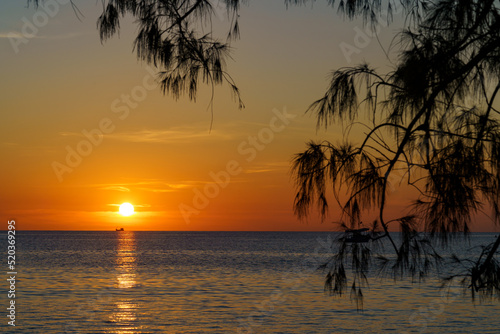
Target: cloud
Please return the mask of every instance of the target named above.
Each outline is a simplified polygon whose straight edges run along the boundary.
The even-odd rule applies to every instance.
[[[22,34],[17,32],[0,32],[0,38],[4,38],[2,39],[9,38],[23,38]]]
[[[248,169],[243,172],[247,174],[263,173],[275,171],[273,169],[259,168],[254,168],[252,169]]]
[[[86,34],[79,32],[71,32],[55,35],[33,35],[25,36],[23,33],[15,31],[10,31],[8,32],[0,32],[0,39],[4,39],[17,38],[30,40],[31,39],[37,39],[58,40],[62,40],[81,37],[82,36]]]
[[[106,186],[101,188],[101,189],[106,190],[118,191],[125,192],[130,192],[130,189],[126,187],[119,185],[109,185],[111,186]]]
[[[215,131],[209,132],[205,130],[181,130],[183,129],[175,130],[170,129],[168,130],[154,130],[149,129],[140,131],[116,133],[105,136],[108,138],[121,141],[140,143],[170,143],[189,142],[196,139],[204,138],[231,139],[230,135]]]
[[[148,187],[145,187],[141,188],[136,188],[136,190],[143,191],[158,193],[163,193],[172,192],[176,191],[174,189],[164,188],[156,188]]]
[[[188,143],[200,139],[211,139],[228,140],[233,138],[230,132],[222,131],[213,131],[209,132],[205,129],[198,129],[188,128],[186,129],[171,129],[165,130],[147,129],[135,131],[106,134],[105,133],[104,138],[118,141],[138,143],[148,143],[152,144],[156,143],[160,144],[171,143]],[[60,132],[59,135],[67,137],[80,137],[84,138],[83,134],[79,132]]]
[[[136,208],[149,208],[152,206],[149,204],[134,204],[132,205]],[[122,205],[124,203],[120,203],[116,204],[117,203],[113,203],[111,204],[107,204],[107,206],[116,207],[118,207]]]
[[[146,180],[148,181],[131,182],[111,184],[96,184],[90,186],[103,190],[125,192],[130,192],[131,190],[158,193],[174,192],[181,189],[194,187],[198,182],[189,181],[176,183],[167,183],[161,180]]]
[[[249,174],[261,173],[274,172],[278,171],[281,172],[284,170],[288,169],[290,166],[288,162],[268,162],[270,163],[266,163],[255,166],[252,167],[254,168],[246,169],[245,168],[244,173]]]
[[[141,143],[187,143],[202,139],[203,140],[238,140],[245,139],[250,135],[257,133],[259,129],[264,127],[265,125],[258,123],[235,121],[237,122],[228,122],[221,124],[217,124],[217,128],[210,131],[206,123],[197,124],[188,126],[173,127],[166,129],[155,129],[147,128],[135,131],[121,132],[115,132],[108,134],[104,134],[104,139],[110,139],[118,141]],[[59,135],[64,136],[69,136],[85,138],[81,132],[60,132]],[[248,127],[253,125],[257,130],[253,130]]]

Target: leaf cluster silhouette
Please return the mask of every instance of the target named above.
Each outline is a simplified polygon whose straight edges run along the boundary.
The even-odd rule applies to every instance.
[[[329,214],[332,199],[340,208],[339,222],[342,229],[364,227],[360,222],[367,212],[377,212],[377,217],[370,226],[371,240],[368,244],[350,243],[342,237],[330,261],[323,266],[326,271],[325,289],[333,295],[343,295],[350,286],[352,298],[362,307],[363,291],[373,270],[383,277],[423,279],[439,267],[444,260],[435,245],[447,246],[449,241],[467,237],[476,215],[489,210],[492,224],[500,223],[500,132],[497,96],[500,89],[500,1],[429,0],[326,0],[346,19],[362,19],[364,24],[375,30],[383,11],[390,24],[397,7],[402,6],[404,28],[397,36],[397,58],[390,73],[380,73],[367,64],[333,70],[326,93],[309,107],[308,112],[316,115],[318,127],[329,127],[338,121],[353,127],[364,121],[365,136],[360,144],[350,143],[347,135],[339,145],[328,141],[307,143],[307,150],[294,156],[292,169],[297,189],[294,208],[298,217],[305,218],[317,211],[323,219]],[[215,85],[228,84],[241,109],[243,105],[238,87],[227,71],[227,62],[231,57],[231,41],[239,36],[239,12],[242,0],[102,0],[103,11],[96,24],[101,40],[105,41],[119,32],[122,19],[129,14],[139,29],[133,45],[138,59],[157,67],[163,92],[177,98],[185,94],[195,101],[200,84],[208,84],[213,90]],[[474,260],[452,257],[451,261],[460,270],[445,277],[445,282],[460,281],[473,297],[500,297],[500,266],[496,257],[500,243],[500,235],[493,243],[484,246]],[[386,213],[391,192],[399,186],[414,188],[419,193],[412,206],[398,218]],[[221,41],[213,34],[212,23],[217,16],[226,18],[227,34]],[[284,0],[287,7],[313,4],[315,0]],[[218,2],[223,5],[223,14],[215,9]],[[390,233],[390,229],[400,231],[399,238]],[[388,245],[393,250],[390,257],[384,248]],[[39,0],[28,0],[28,4],[39,5]]]
[[[349,276],[354,298],[360,304],[367,271],[373,267],[382,275],[389,274],[394,278],[424,279],[430,272],[435,273],[444,260],[435,247],[436,243],[446,246],[448,241],[467,237],[476,214],[491,210],[492,225],[500,222],[499,200],[500,132],[498,120],[500,113],[494,106],[500,86],[500,13],[497,1],[402,1],[409,22],[399,34],[399,58],[391,72],[381,74],[367,64],[334,70],[325,95],[310,105],[308,112],[316,114],[319,126],[327,127],[338,121],[354,126],[359,119],[368,119],[366,136],[358,146],[348,142],[333,144],[327,141],[308,144],[308,148],[293,159],[293,169],[297,190],[294,205],[296,214],[303,219],[316,209],[324,219],[329,208],[328,193],[330,189],[340,207],[342,228],[361,228],[362,214],[375,209],[378,217],[371,227],[374,240],[387,239],[395,254],[392,258],[375,253],[379,246],[374,242],[369,245],[349,244],[341,240],[338,252],[324,267],[327,271],[325,288],[334,295],[340,295],[347,289]],[[468,264],[462,272],[448,275],[444,280],[449,283],[459,277],[464,288],[469,289],[473,297],[478,294],[482,297],[500,297],[499,281],[500,273],[496,255],[500,242],[498,236],[496,241],[484,248],[476,261],[454,257],[454,263]],[[415,188],[419,195],[407,212],[400,217],[390,217],[386,212],[390,195],[395,185]],[[374,7],[375,1],[360,1],[374,10],[375,15],[364,15],[365,20],[376,20],[380,7]],[[393,225],[401,232],[398,241],[388,230]],[[362,13],[367,8],[359,7],[346,13],[350,16]],[[343,264],[348,260],[350,264],[351,276]]]

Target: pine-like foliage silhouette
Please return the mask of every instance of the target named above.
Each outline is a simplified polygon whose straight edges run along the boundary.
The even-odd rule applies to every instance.
[[[367,64],[333,71],[330,84],[324,96],[311,105],[308,112],[317,114],[318,125],[327,127],[338,120],[352,127],[365,120],[366,136],[358,146],[349,142],[348,136],[341,145],[329,142],[309,143],[307,149],[295,157],[292,165],[297,188],[294,206],[297,215],[303,219],[316,207],[324,218],[327,214],[331,196],[341,209],[339,220],[344,228],[359,229],[364,212],[376,210],[378,217],[370,227],[370,243],[351,243],[344,239],[338,244],[330,261],[323,266],[326,271],[325,288],[334,295],[343,295],[349,288],[353,298],[360,304],[370,271],[375,268],[380,275],[390,274],[394,278],[424,278],[444,261],[435,245],[466,237],[476,213],[490,210],[492,224],[500,224],[499,198],[500,194],[500,133],[497,95],[500,89],[500,1],[429,0],[327,0],[349,19],[361,18],[366,25],[375,27],[383,10],[391,20],[396,5],[403,7],[405,28],[398,36],[398,59],[391,73],[381,74]],[[226,83],[234,93],[239,106],[243,107],[237,86],[226,70],[226,63],[230,56],[230,41],[239,36],[238,16],[242,0],[102,0],[103,11],[98,21],[98,28],[102,42],[119,32],[121,19],[127,15],[133,17],[138,27],[134,48],[139,59],[157,67],[162,89],[177,98],[184,94],[195,100],[199,83],[211,86]],[[465,288],[482,297],[500,297],[500,266],[496,257],[500,244],[500,236],[491,244],[485,246],[475,259],[452,258],[460,272],[450,273],[448,281],[459,278]],[[407,213],[398,217],[389,217],[386,211],[391,190],[400,185],[416,189],[419,195]],[[212,23],[216,16],[227,18],[228,30],[223,43],[213,36]],[[310,0],[285,0],[286,5],[302,5],[315,2]],[[388,232],[396,224],[401,232],[399,239]],[[381,251],[382,245],[389,245],[394,256],[388,256],[387,249]],[[217,4],[222,4],[224,13],[216,12]],[[37,5],[40,0],[27,0]]]
[[[339,120],[355,127],[358,120],[369,119],[365,125],[366,135],[359,146],[350,143],[334,144],[329,142],[309,143],[306,151],[296,155],[293,161],[293,172],[297,187],[294,208],[299,217],[305,217],[316,207],[324,218],[329,210],[329,191],[333,189],[333,196],[340,206],[342,228],[360,229],[363,212],[376,210],[378,218],[371,225],[372,243],[352,243],[342,240],[330,262],[323,267],[327,270],[325,288],[334,295],[342,295],[348,288],[360,307],[369,271],[376,268],[381,276],[388,273],[394,278],[424,278],[444,261],[436,249],[436,243],[447,245],[450,240],[466,237],[475,215],[486,210],[491,210],[492,225],[500,222],[499,200],[500,134],[498,104],[496,100],[500,86],[500,14],[497,1],[401,1],[413,19],[400,34],[399,58],[392,72],[380,75],[367,64],[333,71],[330,84],[324,96],[311,105],[308,112],[316,114],[318,125],[326,127]],[[500,297],[500,267],[496,256],[500,242],[499,236],[496,241],[485,247],[475,260],[452,258],[460,272],[448,273],[447,281],[459,278],[464,287],[470,289],[473,297],[478,294],[482,297]],[[406,214],[396,218],[386,214],[388,200],[393,187],[413,187],[420,194]],[[392,258],[379,248],[383,240],[392,248]],[[395,224],[402,233],[397,239],[388,232]],[[365,15],[369,23],[378,16]],[[355,3],[376,4],[376,0]]]
[[[212,100],[215,85],[228,84],[237,102],[240,109],[244,107],[239,90],[234,81],[226,69],[226,63],[230,56],[230,41],[239,37],[238,12],[241,0],[222,0],[218,1],[200,0],[102,0],[103,11],[97,22],[97,26],[100,37],[103,42],[119,33],[121,21],[128,15],[135,19],[138,30],[133,46],[138,59],[158,69],[158,75],[162,91],[166,94],[170,94],[176,99],[185,94],[192,100],[196,99],[199,83],[209,85],[212,90]],[[218,40],[213,34],[212,26],[215,20],[219,23],[224,23],[229,27],[224,41]],[[36,7],[44,0],[28,0],[28,4],[33,3]],[[75,9],[79,13],[76,4],[72,3]]]

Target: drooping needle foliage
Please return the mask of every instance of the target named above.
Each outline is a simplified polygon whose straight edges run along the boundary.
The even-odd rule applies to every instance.
[[[338,219],[345,229],[360,229],[364,214],[375,211],[377,216],[370,228],[370,243],[353,243],[343,237],[330,261],[323,266],[327,272],[325,286],[333,295],[342,295],[350,287],[352,297],[360,304],[370,271],[375,270],[381,275],[389,274],[394,278],[424,278],[444,260],[435,245],[447,245],[448,241],[467,236],[477,214],[488,212],[493,225],[500,223],[500,135],[498,97],[500,86],[500,1],[438,0],[327,0],[347,19],[359,19],[374,29],[383,11],[390,22],[397,6],[403,7],[405,27],[398,35],[397,59],[391,59],[392,72],[381,74],[367,64],[333,70],[326,94],[310,106],[308,112],[316,114],[319,126],[327,127],[339,121],[355,126],[363,121],[366,133],[360,143],[352,143],[348,135],[340,145],[329,142],[310,142],[306,150],[295,156],[292,166],[297,188],[294,206],[297,216],[304,218],[316,210],[324,218],[330,212],[332,199],[340,208]],[[184,94],[195,100],[200,83],[212,86],[227,83],[235,96],[239,106],[243,107],[238,88],[225,67],[230,55],[230,41],[239,36],[238,17],[242,0],[102,0],[102,14],[96,23],[102,42],[118,33],[123,18],[128,15],[134,18],[138,29],[134,44],[137,57],[158,69],[162,90],[176,98]],[[500,265],[496,257],[500,244],[500,237],[484,247],[474,260],[452,258],[458,271],[445,277],[450,281],[458,277],[466,289],[482,297],[500,297]],[[388,213],[392,191],[397,187],[412,188],[417,195],[412,206],[398,216]],[[212,20],[222,15],[227,21],[227,34],[222,42],[213,35]],[[286,6],[315,2],[310,0],[285,0]],[[378,250],[388,244],[393,255]],[[389,233],[389,229],[401,231],[398,239]],[[36,4],[41,0],[27,0]]]
[[[400,33],[399,56],[392,72],[379,74],[367,64],[333,71],[330,84],[324,96],[312,104],[307,112],[316,113],[318,125],[327,127],[336,121],[351,123],[366,119],[367,132],[359,145],[350,144],[348,138],[341,144],[310,142],[306,150],[294,157],[293,168],[297,189],[294,209],[299,217],[305,217],[316,209],[324,218],[328,211],[330,189],[340,208],[340,220],[344,228],[360,229],[363,213],[377,211],[377,218],[371,227],[372,241],[388,240],[394,254],[392,258],[375,254],[376,243],[361,245],[343,242],[327,266],[326,289],[335,295],[341,295],[348,286],[349,273],[345,264],[349,261],[351,272],[351,288],[357,301],[361,303],[364,273],[373,268],[396,277],[423,278],[443,260],[434,246],[437,240],[444,244],[451,239],[466,236],[477,213],[489,210],[492,224],[500,223],[499,197],[500,133],[497,95],[500,88],[500,14],[498,1],[401,1],[408,15],[415,16],[414,8],[422,9],[420,19],[414,20]],[[500,239],[485,247],[481,255],[460,273],[450,274],[447,278],[461,277],[463,285],[483,297],[500,296],[500,267],[495,257]],[[392,217],[386,210],[393,187],[415,188],[418,193],[409,211]],[[401,237],[396,240],[388,231],[401,230]],[[377,1],[360,1],[373,6]]]
[[[98,19],[97,26],[100,37],[103,42],[119,33],[121,24],[126,16],[132,17],[137,27],[137,35],[133,45],[138,59],[158,69],[161,88],[165,94],[171,94],[174,98],[178,98],[182,95],[187,94],[191,100],[195,100],[198,89],[200,83],[209,85],[213,91],[215,85],[228,84],[240,108],[244,107],[239,90],[233,79],[227,71],[226,63],[230,56],[230,41],[239,37],[238,11],[240,6],[241,0],[222,0],[218,1],[202,0],[102,0],[102,13]],[[225,23],[229,26],[227,34],[221,42],[213,33],[213,22],[218,23]],[[28,4],[33,1],[37,6],[42,0],[28,0]]]

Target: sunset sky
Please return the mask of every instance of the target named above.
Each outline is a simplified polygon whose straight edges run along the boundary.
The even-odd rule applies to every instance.
[[[294,154],[304,150],[306,141],[326,139],[335,142],[342,140],[342,125],[316,132],[316,121],[313,115],[303,115],[307,107],[324,93],[331,70],[365,61],[384,69],[385,56],[381,46],[388,48],[397,26],[382,27],[378,38],[360,39],[361,21],[347,22],[332,8],[320,1],[311,6],[286,8],[283,1],[252,1],[240,11],[241,39],[235,42],[229,70],[241,90],[246,108],[239,111],[226,85],[216,88],[211,132],[210,93],[207,87],[201,86],[196,103],[184,98],[176,100],[161,93],[154,80],[154,70],[137,60],[132,45],[136,30],[132,20],[123,23],[120,35],[102,44],[95,25],[103,7],[94,1],[74,1],[84,16],[80,21],[67,1],[49,1],[59,5],[48,15],[25,5],[25,1],[5,0],[0,3],[0,56],[2,61],[0,87],[0,151],[2,155],[0,213],[3,220],[16,218],[18,230],[112,230],[117,227],[133,230],[276,230],[332,230],[338,213],[333,205],[329,220],[322,224],[316,216],[303,223],[293,215],[294,188],[290,172],[290,162]],[[390,194],[390,212],[401,211],[409,196],[403,189]],[[135,207],[136,214],[126,217],[118,215],[118,205],[130,201]],[[346,57],[346,45],[355,46],[357,51]],[[485,225],[478,225],[475,230],[488,230]],[[217,25],[225,23],[222,15]]]

